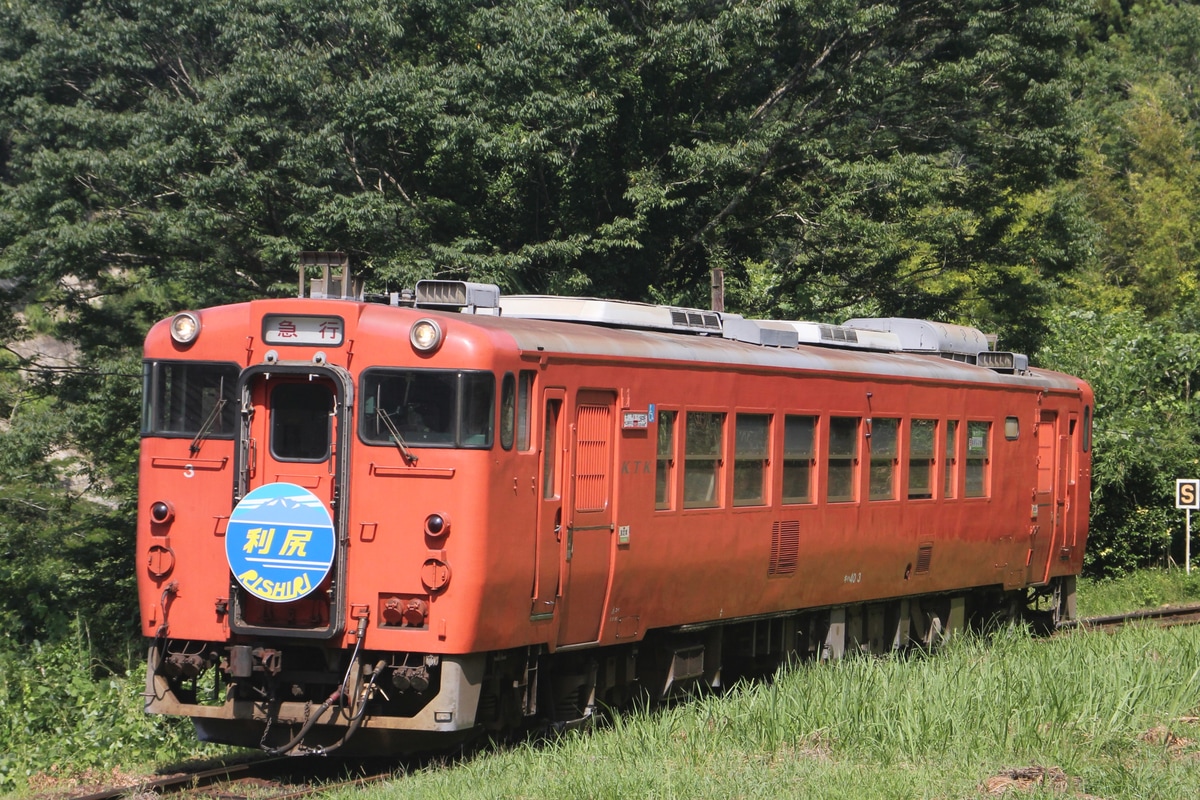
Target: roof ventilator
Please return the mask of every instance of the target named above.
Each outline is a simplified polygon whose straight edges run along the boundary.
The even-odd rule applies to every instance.
[[[895,317],[891,318],[859,318],[848,320],[843,324],[848,328],[889,333],[898,338],[901,351],[916,353],[925,353],[947,359],[976,365],[1002,373],[1023,374],[1028,373],[1029,361],[1027,355],[993,350],[996,337],[986,335],[974,327],[922,320]]]
[[[977,354],[977,365],[1002,373],[1011,374],[1023,374],[1028,372],[1029,360],[1027,355],[1005,351],[985,351]]]
[[[697,329],[703,331],[722,331],[722,318],[717,313],[691,309],[671,308],[670,313],[672,324],[678,328]]]
[[[466,313],[496,314],[499,308],[500,288],[493,284],[486,284],[463,281],[441,280],[423,280],[417,282],[415,292],[415,303],[417,307],[450,310],[460,310]]]

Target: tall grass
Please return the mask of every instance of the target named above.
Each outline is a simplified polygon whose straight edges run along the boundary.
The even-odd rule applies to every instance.
[[[1072,790],[1104,797],[1193,798],[1200,783],[1200,753],[1191,741],[1200,737],[1195,718],[1200,700],[1200,628],[1130,628],[1113,635],[1079,632],[1048,641],[1034,641],[1023,631],[1001,631],[992,638],[962,637],[937,654],[887,658],[852,658],[828,665],[803,665],[783,671],[773,683],[740,686],[722,696],[709,696],[657,712],[620,715],[607,728],[553,742],[478,756],[450,769],[429,768],[373,792],[377,798],[626,797],[682,798],[781,797],[979,797],[983,780],[1019,766],[1060,767]]]

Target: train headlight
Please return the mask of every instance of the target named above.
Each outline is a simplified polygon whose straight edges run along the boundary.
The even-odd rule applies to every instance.
[[[190,344],[198,337],[200,330],[200,321],[196,314],[189,312],[183,312],[175,316],[170,322],[170,332],[173,339],[180,344]]]
[[[410,332],[410,340],[414,349],[420,352],[431,353],[439,347],[443,338],[443,333],[437,322],[431,319],[425,318],[415,322]]]

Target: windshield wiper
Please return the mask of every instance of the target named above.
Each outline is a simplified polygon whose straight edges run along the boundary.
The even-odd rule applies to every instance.
[[[218,399],[210,413],[201,426],[195,437],[191,443],[189,450],[192,456],[199,452],[202,443],[207,437],[210,431],[227,401],[223,396]]]
[[[393,438],[399,449],[406,463],[410,465],[416,465],[419,459],[416,455],[412,453],[391,417],[384,409],[380,408],[376,411],[383,421],[385,426]]]

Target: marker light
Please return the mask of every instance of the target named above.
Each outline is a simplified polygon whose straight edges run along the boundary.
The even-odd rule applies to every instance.
[[[443,336],[440,326],[432,319],[424,318],[416,322],[410,332],[410,340],[413,346],[417,351],[431,353],[440,346]]]
[[[173,507],[169,502],[163,501],[157,501],[150,506],[150,517],[152,522],[160,525],[168,523],[173,520],[175,515]]]
[[[184,312],[177,315],[170,322],[170,332],[172,337],[178,344],[189,344],[197,338],[200,331],[200,322],[198,316],[190,312]]]
[[[425,519],[424,530],[425,534],[432,538],[439,538],[448,534],[450,530],[450,522],[449,517],[443,514],[431,514]]]

